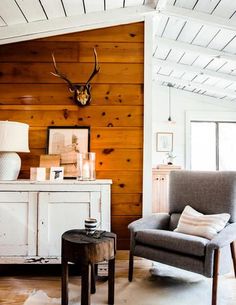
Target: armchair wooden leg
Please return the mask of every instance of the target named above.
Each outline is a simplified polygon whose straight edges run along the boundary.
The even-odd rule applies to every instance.
[[[232,258],[233,262],[234,270],[235,278],[236,276],[236,252],[234,243],[233,241],[230,245]]]
[[[133,255],[131,251],[130,250],[129,259],[129,269],[128,280],[131,282],[133,278]]]
[[[219,249],[216,249],[214,255],[214,259],[213,272],[213,276],[212,293],[212,305],[217,305],[217,294],[218,282],[219,264],[219,259],[220,253]]]

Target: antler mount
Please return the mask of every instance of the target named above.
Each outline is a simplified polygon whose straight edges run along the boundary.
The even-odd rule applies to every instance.
[[[95,59],[93,72],[91,74],[88,80],[83,84],[79,84],[73,83],[69,80],[67,76],[59,71],[57,67],[55,58],[53,52],[52,55],[53,63],[55,71],[50,73],[53,74],[53,75],[62,79],[67,82],[69,90],[73,93],[73,99],[75,103],[79,106],[83,107],[89,105],[91,100],[91,86],[90,82],[99,71],[100,69],[98,62],[96,49],[94,48],[93,50]]]

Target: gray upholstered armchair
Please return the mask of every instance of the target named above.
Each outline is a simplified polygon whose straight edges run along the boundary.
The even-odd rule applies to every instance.
[[[134,221],[129,226],[131,237],[129,268],[129,281],[132,281],[133,273],[133,256],[137,256],[198,273],[213,279],[212,292],[212,305],[216,305],[218,274],[222,274],[230,271],[230,249],[233,261],[235,275],[236,277],[236,258],[234,244],[236,237],[236,172],[207,172],[185,171],[177,171],[170,174],[169,200],[169,214],[157,214]],[[211,240],[196,236],[176,232],[172,231],[176,228],[181,213],[187,204],[191,206],[195,209],[205,214],[230,213],[231,217],[228,225]]]

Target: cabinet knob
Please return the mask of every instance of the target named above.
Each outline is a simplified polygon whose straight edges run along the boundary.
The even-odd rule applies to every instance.
[[[164,178],[161,179],[164,180]]]
[[[156,178],[156,180],[159,180],[159,178]]]

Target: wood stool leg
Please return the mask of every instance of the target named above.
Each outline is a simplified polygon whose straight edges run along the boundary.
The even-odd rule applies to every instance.
[[[90,264],[82,264],[81,273],[82,271],[81,280],[81,305],[90,305],[90,274],[91,276],[90,268]]]
[[[216,248],[214,256],[213,275],[212,293],[212,305],[216,305],[217,303],[217,296],[218,280],[219,264],[219,256],[220,252],[218,248],[217,250]]]
[[[96,265],[92,264],[91,265],[91,294],[95,294],[96,292],[96,269],[95,271]]]
[[[67,261],[62,259],[62,277],[61,284],[62,294],[61,301],[61,305],[68,305],[68,263]]]
[[[128,280],[131,282],[133,278],[133,260],[134,260],[132,252],[130,250],[129,257],[129,269]]]
[[[109,305],[113,305],[114,303],[114,295],[115,277],[115,258],[110,260],[109,259],[108,266],[108,303]]]
[[[236,276],[236,252],[234,243],[233,241],[230,245],[231,250],[231,254],[233,262],[234,270],[235,278]]]

